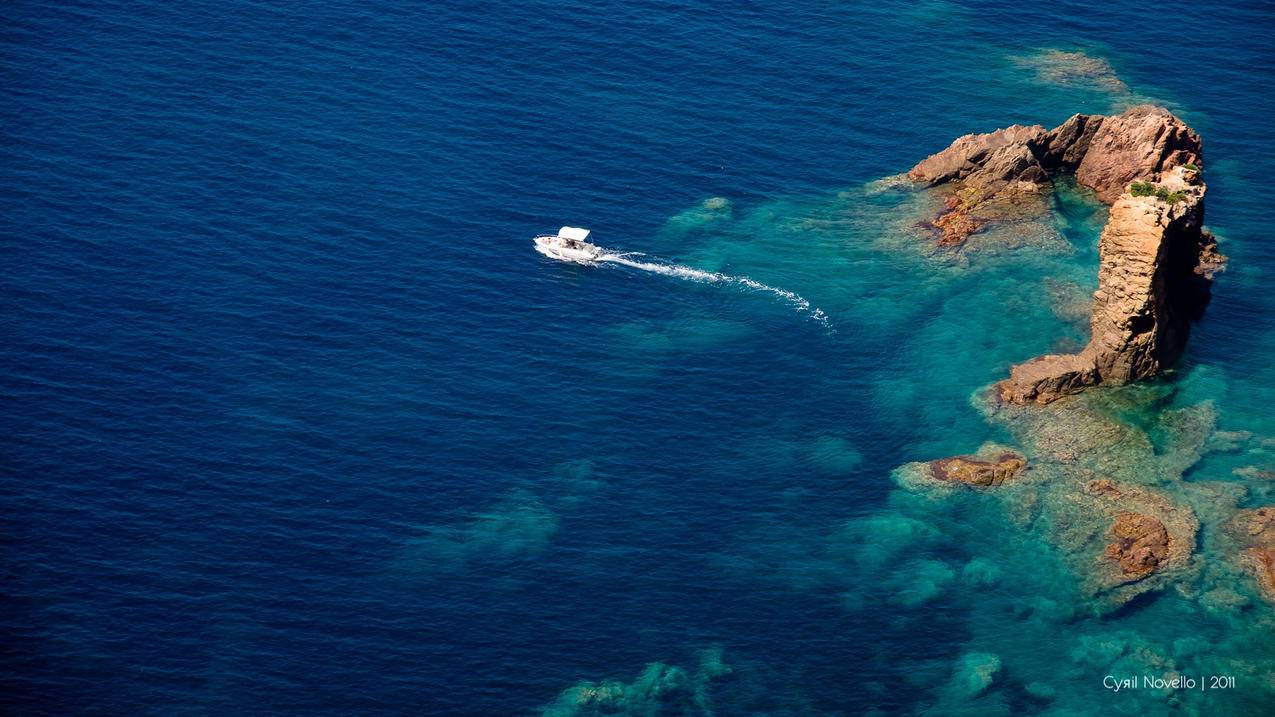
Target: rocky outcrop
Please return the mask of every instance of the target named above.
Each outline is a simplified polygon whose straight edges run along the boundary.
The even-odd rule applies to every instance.
[[[1113,202],[1122,194],[1129,183],[1137,179],[1153,178],[1176,167],[1200,166],[1202,146],[1199,136],[1165,109],[1143,106],[1114,117],[1103,118],[1084,152],[1083,157],[1075,169],[1077,183],[1096,190],[1100,199],[1107,203]]]
[[[1257,547],[1249,549],[1248,558],[1252,570],[1257,577],[1263,593],[1270,601],[1275,602],[1275,546],[1268,545],[1264,547]]]
[[[1186,169],[1179,167],[1159,175],[1153,192],[1139,197],[1128,191],[1115,201],[1099,242],[1099,287],[1095,294],[1090,318],[1091,340],[1078,354],[1044,356],[1012,368],[1010,378],[998,384],[1000,398],[1015,403],[1048,403],[1060,397],[1100,383],[1120,384],[1156,375],[1174,363],[1185,347],[1191,324],[1208,302],[1210,281],[1214,271],[1216,251],[1210,236],[1202,231],[1204,186]]]
[[[912,181],[935,185],[954,183],[957,189],[945,199],[945,210],[931,224],[940,231],[940,245],[958,245],[989,221],[1001,218],[1022,200],[1022,195],[1039,194],[1049,178],[1031,148],[1042,141],[1047,133],[1043,127],[1014,125],[991,133],[966,135],[958,139],[945,150],[925,159],[907,173]]]
[[[1263,594],[1269,600],[1275,603],[1275,506],[1268,506],[1257,509],[1241,511],[1232,522],[1232,531],[1239,536],[1244,550],[1242,561],[1256,579]]]
[[[1090,316],[1091,342],[1078,354],[1047,355],[1014,367],[1009,378],[998,385],[1000,398],[1013,403],[1047,403],[1091,385],[1123,383],[1159,374],[1181,355],[1191,324],[1208,302],[1210,281],[1225,263],[1211,234],[1203,230],[1205,185],[1200,174],[1202,147],[1199,135],[1165,109],[1141,104],[1117,116],[1075,115],[1053,130],[1016,125],[991,133],[961,137],[946,149],[922,161],[907,174],[914,181],[934,185],[953,185],[944,212],[932,222],[941,233],[940,245],[958,245],[989,222],[1012,217],[1012,208],[1047,190],[1052,173],[1073,171],[1078,184],[1093,189],[1099,198],[1113,206],[1100,240],[1099,286]]]
[[[989,133],[964,135],[947,148],[921,161],[906,174],[912,181],[932,185],[953,185],[946,210],[966,214],[974,214],[980,205],[1009,194],[1037,193],[1047,188],[1052,172],[1074,172],[1077,184],[1093,189],[1101,200],[1110,205],[1123,194],[1129,182],[1139,179],[1157,180],[1158,175],[1178,167],[1198,168],[1203,158],[1200,136],[1164,108],[1141,104],[1117,116],[1076,114],[1051,131],[1037,125],[1015,125]]]
[[[1041,125],[1026,126],[1013,125],[987,134],[971,134],[958,138],[946,149],[925,159],[908,172],[908,176],[915,181],[938,184],[961,180],[970,180],[972,186],[982,189],[1003,187],[1007,183],[1015,181],[1040,182],[1048,177],[1030,148],[1031,143],[1038,142],[1048,133]]]
[[[1042,167],[1050,171],[1061,170],[1074,172],[1077,183],[1094,190],[1103,202],[1110,204],[1120,197],[1129,183],[1137,179],[1147,179],[1179,166],[1200,166],[1202,147],[1199,135],[1165,109],[1149,105],[1139,105],[1118,116],[1074,115],[1061,125],[1047,133],[1032,148]]]
[[[1019,454],[1012,452],[1004,452],[985,461],[973,456],[959,456],[933,461],[930,465],[931,473],[936,480],[947,482],[957,482],[976,487],[984,487],[997,486],[1015,477],[1026,465],[1025,459]]]
[[[1102,125],[1105,117],[1098,115],[1086,115],[1076,114],[1059,126],[1044,135],[1033,148],[1043,166],[1051,170],[1064,169],[1068,168],[1074,171],[1082,162],[1095,134]]]

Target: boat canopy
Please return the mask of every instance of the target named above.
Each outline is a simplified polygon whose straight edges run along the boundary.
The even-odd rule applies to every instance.
[[[558,238],[570,239],[580,241],[586,241],[590,235],[590,230],[583,228],[564,226],[558,231]]]

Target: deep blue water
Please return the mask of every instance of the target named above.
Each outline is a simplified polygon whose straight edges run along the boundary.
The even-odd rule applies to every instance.
[[[937,265],[903,247],[908,201],[862,190],[965,134],[1019,122],[1055,125],[1074,112],[1109,112],[1143,98],[1170,106],[1206,138],[1210,221],[1233,260],[1179,370],[1187,394],[1217,405],[1219,429],[1252,433],[1248,451],[1205,457],[1186,478],[1243,485],[1245,506],[1270,502],[1269,480],[1246,483],[1233,468],[1270,465],[1275,430],[1269,191],[1275,171],[1275,7],[1207,2],[1160,10],[1133,2],[837,3],[776,3],[59,3],[10,2],[0,9],[2,327],[0,703],[8,714],[536,714],[581,680],[633,682],[650,662],[678,666],[720,714],[998,713],[1264,713],[1275,687],[1270,607],[1237,581],[1250,603],[1235,616],[1198,616],[1174,594],[1113,616],[1062,620],[1056,645],[1024,644],[1014,606],[1051,593],[1009,582],[982,599],[950,577],[986,549],[969,536],[888,552],[917,528],[890,470],[1007,438],[968,399],[1019,361],[1085,335],[1052,310],[1042,276],[1092,290],[1101,207],[1064,191],[1054,244]],[[1093,680],[1111,663],[1085,666],[1079,634],[1150,640],[1149,653],[1201,634],[1244,669],[1235,694],[1118,703]],[[828,326],[768,293],[611,266],[559,265],[531,251],[530,236],[571,222],[591,227],[603,245],[795,291],[827,315]],[[1042,79],[1031,64],[1046,49],[1078,50],[1107,61],[1129,89]],[[954,665],[975,647],[1005,661],[997,688],[959,706],[944,695]],[[625,714],[706,714],[706,704],[649,690],[625,695]],[[1025,689],[1071,657],[1081,666],[1055,683],[1052,704]],[[1034,545],[987,558],[1009,572],[1040,559]],[[696,665],[717,648],[730,673]]]

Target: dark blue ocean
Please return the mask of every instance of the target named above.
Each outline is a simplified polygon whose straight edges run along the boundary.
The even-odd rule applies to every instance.
[[[1235,510],[1275,502],[1275,262],[1268,223],[1275,162],[1275,9],[1270,3],[776,2],[31,2],[0,6],[0,506],[0,712],[16,715],[998,715],[1268,715],[1275,711],[1275,614],[1224,535]],[[1053,220],[1025,235],[938,254],[916,228],[930,200],[886,181],[960,135],[1017,123],[1057,125],[1074,113],[1111,113],[1143,101],[1168,106],[1205,138],[1209,222],[1232,261],[1176,372],[1158,385],[1117,395],[1095,434],[1137,435],[1144,452],[1110,457],[1133,477],[1190,453],[1171,474],[1159,467],[1146,483],[1193,511],[1200,523],[1195,573],[1116,610],[1096,609],[1069,557],[1078,553],[1023,504],[971,493],[944,500],[914,494],[894,476],[898,465],[1026,440],[979,409],[977,393],[1027,357],[1082,345],[1105,208],[1083,192],[1060,185]],[[569,224],[590,227],[596,242],[646,267],[557,263],[533,251],[531,236]],[[1233,690],[1111,692],[1101,681],[1108,674],[1234,675]],[[1209,420],[1189,447],[1166,429],[1188,410]]]

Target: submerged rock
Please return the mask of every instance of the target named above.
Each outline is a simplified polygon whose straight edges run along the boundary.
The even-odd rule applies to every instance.
[[[559,529],[560,517],[542,498],[526,489],[518,488],[509,492],[487,510],[475,514],[460,522],[429,526],[424,534],[409,541],[404,549],[402,559],[413,570],[429,575],[440,575],[462,570],[473,563],[512,564],[545,550]]]
[[[1038,681],[1029,683],[1024,688],[1026,693],[1030,696],[1038,700],[1045,701],[1051,701],[1057,698],[1057,690],[1049,684]]]
[[[1033,508],[1023,529],[1056,549],[1070,571],[1078,575],[1079,602],[1099,614],[1107,613],[1146,593],[1171,588],[1185,596],[1213,587],[1202,580],[1224,568],[1195,555],[1201,524],[1226,525],[1245,492],[1239,485],[1203,480],[1183,481],[1183,474],[1198,462],[1216,424],[1216,408],[1207,401],[1165,410],[1162,406],[1186,399],[1194,379],[1189,376],[1174,384],[1138,385],[1074,396],[1050,406],[1048,410],[991,401],[980,403],[992,423],[1008,430],[1031,462],[1030,479],[1021,479],[990,494],[1011,504],[1030,494]],[[1238,556],[1246,550],[1238,542],[1222,551]],[[1233,570],[1226,583],[1237,583]]]
[[[1117,515],[1109,534],[1116,540],[1108,545],[1103,555],[1117,561],[1124,575],[1143,576],[1153,571],[1168,558],[1169,535],[1163,523],[1152,517],[1138,513],[1122,512]]]
[[[850,442],[843,438],[835,436],[820,436],[812,442],[807,450],[808,461],[821,471],[838,474],[847,474],[860,465],[863,459],[862,455]]]
[[[1129,89],[1125,83],[1120,80],[1111,64],[1104,58],[1091,56],[1083,52],[1048,49],[1029,56],[1014,58],[1015,63],[1023,67],[1035,70],[1037,78],[1040,82],[1064,86],[1085,84],[1113,93],[1128,93]]]
[[[1002,669],[1002,662],[996,654],[976,652],[964,655],[958,663],[953,676],[953,685],[967,697],[973,697],[981,694],[993,685]]]
[[[1255,465],[1247,465],[1232,469],[1232,474],[1244,478],[1267,480],[1275,480],[1275,471],[1267,470]]]
[[[721,211],[730,209],[730,204],[729,200],[723,197],[712,197],[702,202],[702,207],[707,210],[712,211]]]
[[[1199,527],[1199,521],[1189,507],[1173,503],[1159,493],[1143,487],[1116,483],[1109,479],[1101,478],[1090,481],[1085,488],[1088,511],[1107,516],[1111,523],[1105,537],[1112,539],[1102,552],[1103,561],[1094,576],[1096,592],[1108,594],[1117,605],[1149,589],[1159,587],[1164,582],[1150,582],[1137,586],[1131,585],[1154,575],[1183,572],[1189,565]]]
[[[1219,587],[1203,593],[1200,597],[1200,604],[1212,612],[1234,614],[1246,609],[1251,605],[1250,599],[1238,592],[1226,587]]]
[[[954,245],[962,243],[965,238],[979,230],[986,221],[960,210],[959,198],[951,197],[947,205],[949,210],[935,219],[932,224],[941,234],[940,245]]]
[[[1269,600],[1275,603],[1275,506],[1266,506],[1257,509],[1242,511],[1234,518],[1231,526],[1233,531],[1240,539],[1244,551],[1240,562],[1254,575],[1263,594]]]
[[[1050,305],[1053,313],[1057,318],[1077,324],[1083,324],[1088,320],[1090,309],[1090,294],[1077,284],[1073,282],[1060,281],[1052,278],[1046,278],[1043,283],[1046,291],[1050,298]]]
[[[649,715],[668,714],[691,715],[714,715],[708,691],[710,682],[732,672],[731,667],[722,661],[722,651],[718,648],[701,651],[698,668],[693,674],[681,668],[658,662],[649,663],[639,676],[628,684],[613,678],[598,682],[584,681],[563,691],[556,701],[544,707],[541,717],[583,717],[589,715]]]
[[[987,587],[997,584],[1003,576],[1003,571],[996,563],[988,559],[979,557],[972,560],[965,565],[961,573],[962,580],[977,587]]]
[[[929,602],[943,594],[956,578],[956,572],[941,561],[928,559],[913,562],[895,573],[886,583],[890,588],[891,599],[901,605],[914,608]]]

